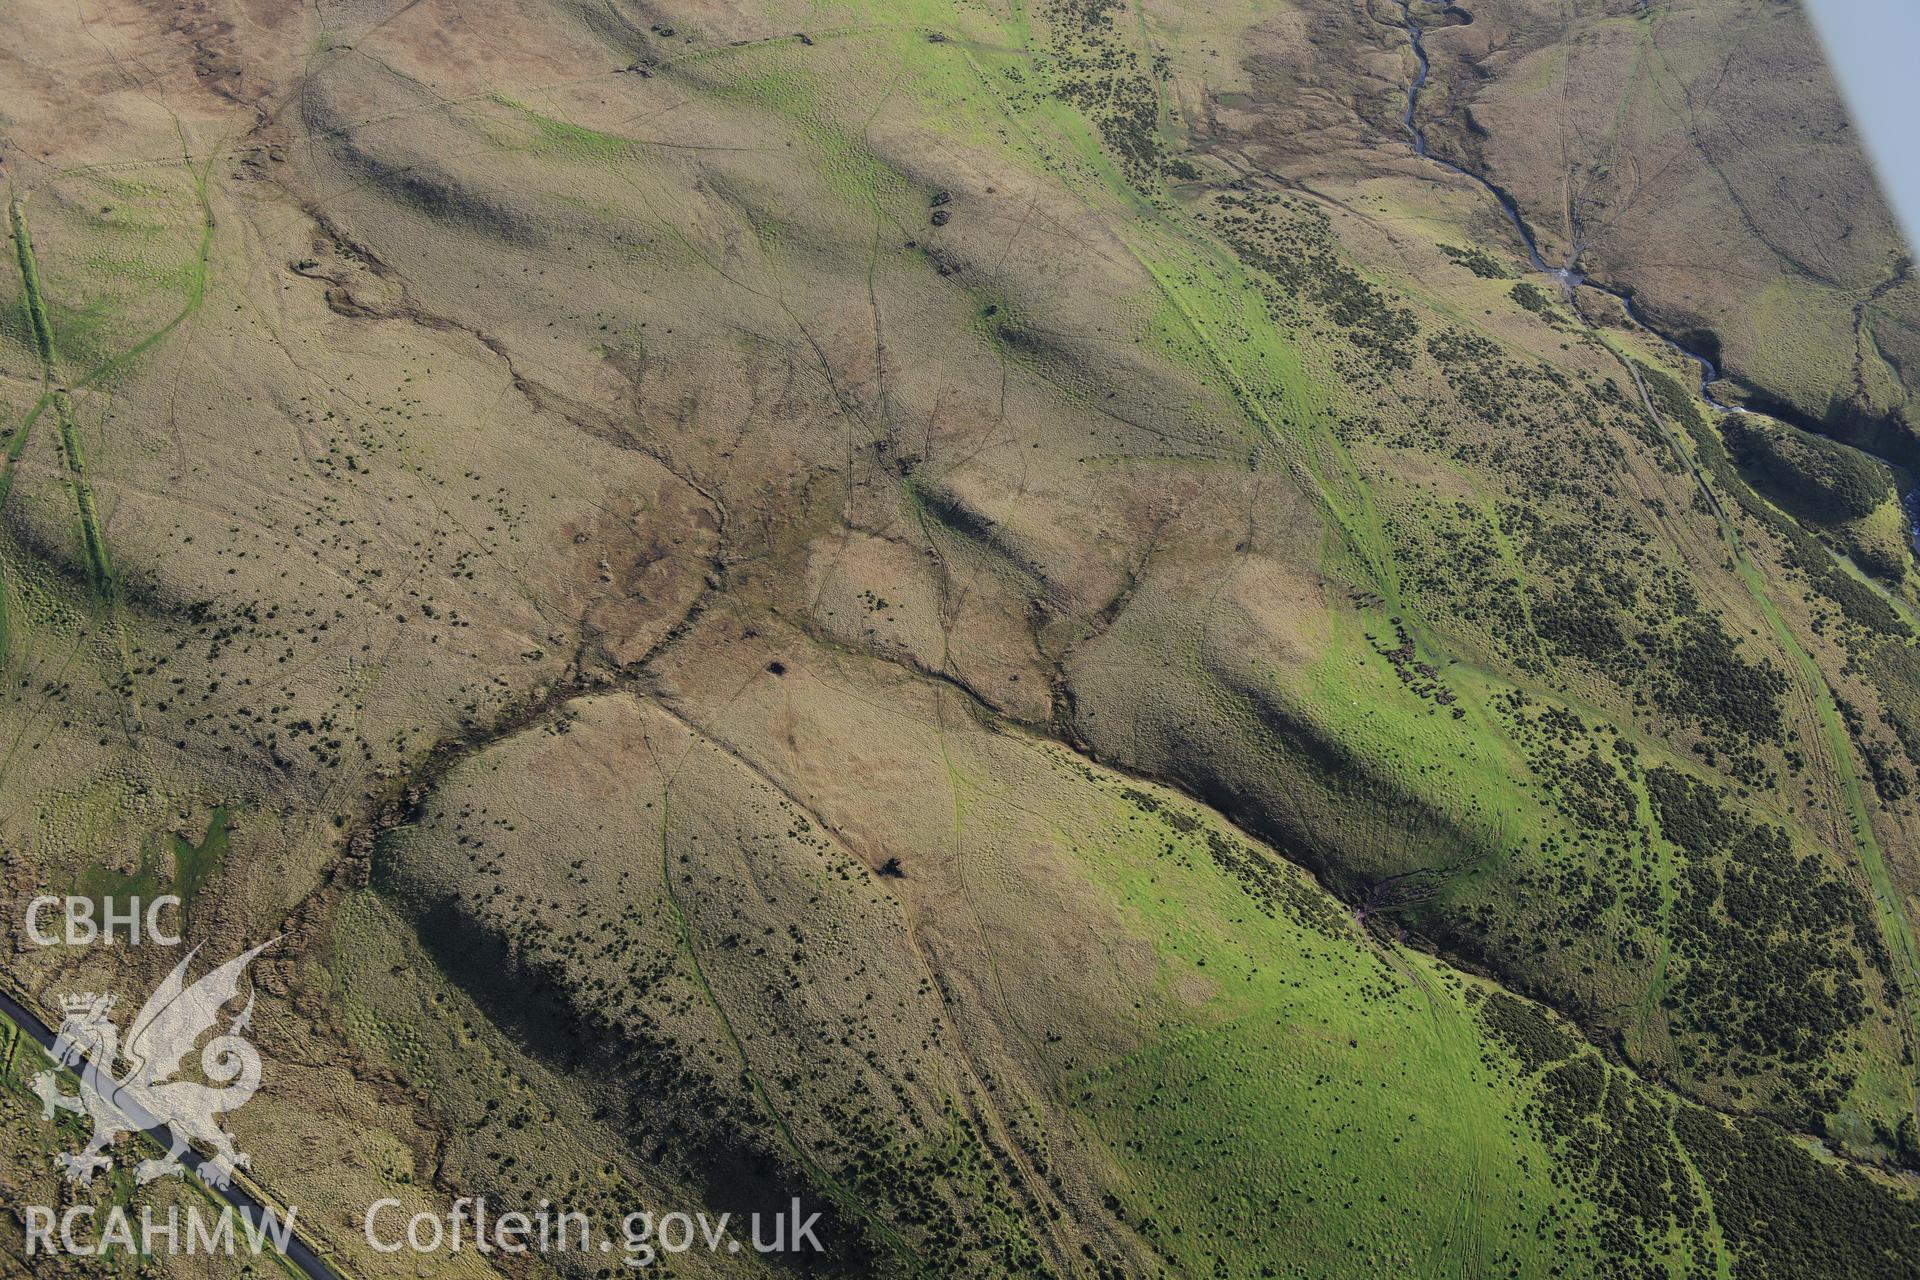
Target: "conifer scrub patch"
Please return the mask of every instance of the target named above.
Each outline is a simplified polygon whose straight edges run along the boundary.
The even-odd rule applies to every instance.
[[[1920,1278],[1920,277],[1797,0],[351,0],[15,0],[0,7],[0,1274],[80,1280],[1063,1280]]]

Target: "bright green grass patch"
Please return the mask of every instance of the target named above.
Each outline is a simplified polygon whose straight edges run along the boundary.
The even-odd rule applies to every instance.
[[[224,806],[213,809],[205,834],[198,843],[189,841],[185,836],[175,833],[168,836],[174,867],[172,887],[182,899],[184,909],[190,913],[199,895],[206,885],[216,880],[228,854],[230,839],[229,810]]]
[[[1412,793],[1423,795],[1476,828],[1490,848],[1539,833],[1539,805],[1525,760],[1488,717],[1485,708],[1493,695],[1506,689],[1479,670],[1434,656],[1431,662],[1441,670],[1440,685],[1455,698],[1451,704],[1415,695],[1386,653],[1401,643],[1389,619],[1334,612],[1328,646],[1310,669],[1300,691],[1322,721]]]
[[[596,162],[607,162],[628,157],[638,145],[635,140],[597,130],[539,112],[504,95],[495,94],[492,100],[515,112],[532,127],[532,135],[517,145],[533,154]]]
[[[49,308],[58,350],[67,361],[84,366],[96,363],[105,356],[114,341],[111,329],[116,313],[114,300],[104,296],[95,296],[77,304],[53,303]]]
[[[1369,849],[1374,876],[1414,874],[1403,899],[1376,904],[1379,911],[1440,936],[1457,936],[1462,921],[1485,952],[1528,967],[1561,1008],[1583,1007],[1590,1021],[1619,1030],[1630,1058],[1718,1090],[1727,1084],[1725,1064],[1692,1032],[1690,1057],[1671,1037],[1663,1001],[1670,989],[1674,938],[1686,934],[1675,914],[1683,857],[1653,818],[1646,778],[1657,767],[1701,778],[1698,768],[1659,743],[1591,711],[1536,692],[1523,692],[1478,667],[1429,654],[1388,620],[1336,613],[1327,650],[1296,691],[1315,720],[1368,764],[1370,773],[1430,807],[1464,837],[1464,847],[1450,854],[1440,840]],[[1833,1067],[1852,1082],[1822,1103],[1820,1088],[1803,1096],[1814,1111],[1830,1111],[1833,1135],[1866,1150],[1875,1124],[1891,1132],[1907,1097],[1897,1032],[1871,1018],[1831,1048]],[[1774,1065],[1746,1073],[1736,1106],[1794,1106],[1808,1087]],[[1732,811],[1784,829],[1798,850],[1818,849],[1821,842],[1792,815],[1732,802]],[[1696,978],[1710,974],[1708,957],[1694,956]],[[1772,1096],[1783,1080],[1792,1085],[1787,1097]]]
[[[849,99],[844,65],[833,79],[818,73],[794,53],[811,51],[802,46],[792,45],[756,49],[705,69],[707,89],[722,100],[780,116],[808,143],[814,153],[811,168],[837,197],[859,207],[896,206],[896,216],[906,216],[905,202],[919,193],[904,175],[878,157],[864,135],[869,121],[882,105],[878,100],[869,105]],[[861,89],[878,99],[885,94],[886,81],[862,78]]]
[[[1108,782],[1101,789],[1107,808],[1058,838],[1113,898],[1119,917],[1160,955],[1160,997],[1144,1044],[1122,1057],[1078,1072],[1068,1082],[1069,1096],[1115,1153],[1134,1189],[1113,1210],[1185,1275],[1543,1275],[1588,1248],[1604,1208],[1568,1194],[1557,1152],[1525,1114],[1537,1095],[1524,1067],[1488,1033],[1478,1010],[1492,990],[1420,954],[1380,945],[1355,926],[1307,879],[1170,794]],[[1671,1224],[1643,1235],[1641,1247],[1677,1274],[1690,1251]],[[1578,1042],[1554,1031],[1563,1054]]]
[[[95,863],[83,870],[75,880],[74,891],[94,901],[98,920],[109,898],[124,910],[130,898],[148,902],[166,892],[180,897],[183,917],[190,920],[201,891],[216,881],[227,856],[230,839],[229,810],[224,806],[213,809],[205,833],[197,843],[176,832],[147,842],[133,872],[119,872]]]
[[[1247,270],[1223,247],[1184,225],[1178,212],[1161,221],[1142,224],[1143,239],[1132,251],[1152,277],[1164,302],[1146,336],[1167,355],[1205,381],[1228,392],[1264,441],[1274,447],[1295,480],[1318,499],[1341,543],[1335,559],[1348,563],[1357,585],[1371,587],[1398,605],[1398,571],[1383,521],[1366,480],[1332,427],[1333,396],[1321,375],[1308,367],[1301,348],[1277,327]]]

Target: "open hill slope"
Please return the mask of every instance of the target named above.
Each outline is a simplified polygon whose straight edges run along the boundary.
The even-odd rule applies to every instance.
[[[190,940],[227,955],[272,936],[254,1018],[270,1081],[232,1121],[258,1180],[352,1276],[415,1274],[360,1232],[374,1201],[762,1210],[799,1197],[826,1213],[824,1256],[682,1255],[675,1274],[1890,1276],[1918,1269],[1920,586],[1901,502],[1917,300],[1869,181],[1780,5],[1431,7],[1354,3],[579,3],[557,0],[152,7],[90,0],[6,14],[0,135],[12,255],[0,281],[0,641],[0,909],[45,892],[180,891]],[[14,938],[5,985],[49,1011],[61,991],[150,987],[177,959],[157,951],[32,947]],[[60,1194],[24,1051],[0,1034],[7,1201]],[[1719,355],[1743,394],[1792,418],[1729,417],[1645,321]],[[1698,87],[1744,58],[1798,77],[1795,115]],[[604,1274],[600,1256],[492,1260],[467,1252],[431,1275]],[[1411,21],[1433,61],[1414,114],[1444,166],[1410,147]],[[1576,253],[1581,267],[1636,301],[1541,270]],[[1793,211],[1782,185],[1852,194]],[[0,1216],[0,1257],[22,1254],[21,1222]]]

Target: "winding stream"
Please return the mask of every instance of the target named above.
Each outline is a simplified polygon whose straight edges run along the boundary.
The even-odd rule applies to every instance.
[[[1756,597],[1819,697],[1814,700],[1822,727],[1840,766],[1841,784],[1853,821],[1854,840],[1878,910],[1885,942],[1905,959],[1906,978],[1899,982],[1901,1007],[1911,1010],[1916,959],[1908,921],[1900,906],[1851,764],[1848,736],[1835,704],[1836,700],[1823,675],[1792,638],[1756,588]],[[1533,269],[1553,275],[1570,295],[1582,284],[1620,300],[1631,322],[1695,366],[1700,374],[1700,396],[1710,407],[1724,413],[1756,412],[1718,401],[1710,386],[1721,374],[1715,362],[1659,331],[1638,311],[1629,293],[1589,280],[1578,270],[1579,245],[1576,225],[1573,249],[1566,264],[1557,267],[1546,264],[1515,202],[1491,180],[1429,154],[1426,137],[1415,121],[1419,95],[1429,78],[1430,64],[1413,6],[1416,0],[1397,0],[1419,69],[1408,91],[1403,121],[1416,154],[1472,181],[1492,195],[1524,243]],[[1897,464],[1863,449],[1859,451],[1891,468],[1905,489],[1902,499],[1915,548],[1920,550],[1920,486],[1912,486],[1912,476]],[[1886,588],[1829,545],[1829,554],[1848,566],[1885,598]],[[1719,503],[1696,469],[1695,475],[1708,502],[1719,512]],[[1643,383],[1639,389],[1651,412],[1653,408]],[[1641,374],[1629,363],[1638,384]],[[1434,0],[1417,0],[1426,7]]]
[[[1419,69],[1409,88],[1402,123],[1409,134],[1415,154],[1478,185],[1492,196],[1524,244],[1532,268],[1554,277],[1568,292],[1584,286],[1618,299],[1635,325],[1696,366],[1700,376],[1701,395],[1710,406],[1727,413],[1747,413],[1743,407],[1722,403],[1711,394],[1711,383],[1720,379],[1719,369],[1711,359],[1686,347],[1655,328],[1637,308],[1629,291],[1604,285],[1585,276],[1578,268],[1578,244],[1565,264],[1551,265],[1542,257],[1534,235],[1512,198],[1488,178],[1431,154],[1424,131],[1415,122],[1419,96],[1430,78],[1430,59],[1424,47],[1424,32],[1414,15],[1413,0],[1396,0],[1403,13],[1403,29],[1408,33]]]
[[[1513,198],[1488,178],[1431,154],[1425,133],[1416,122],[1419,95],[1430,79],[1430,58],[1424,47],[1424,31],[1415,16],[1414,0],[1395,0],[1402,12],[1402,28],[1408,33],[1418,70],[1409,87],[1402,122],[1416,155],[1477,185],[1491,195],[1523,243],[1532,269],[1553,276],[1569,295],[1582,286],[1618,300],[1632,323],[1697,368],[1699,395],[1710,408],[1729,414],[1750,414],[1756,411],[1716,399],[1711,387],[1722,375],[1715,361],[1662,332],[1638,309],[1630,290],[1606,285],[1587,277],[1577,267],[1580,252],[1577,233],[1567,262],[1556,266],[1544,260],[1536,240]],[[1900,480],[1913,548],[1920,552],[1920,486],[1903,466],[1861,448],[1857,450],[1888,467]],[[1429,7],[1435,0],[1417,0]]]

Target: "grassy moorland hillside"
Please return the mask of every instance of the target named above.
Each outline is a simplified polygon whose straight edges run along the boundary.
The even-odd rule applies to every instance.
[[[1576,260],[1596,277],[1633,290],[1646,312],[1724,365],[1731,393],[1910,463],[1919,455],[1920,332],[1914,322],[1920,282],[1850,126],[1801,5],[1743,1],[1565,6],[1499,0],[1431,15],[1436,93],[1429,99],[1437,151],[1490,176],[1515,198],[1554,263]]]
[[[675,1274],[1878,1276],[1918,1265],[1920,586],[1897,498],[1908,477],[1830,437],[1817,395],[1854,395],[1836,332],[1894,351],[1911,292],[1817,281],[1760,258],[1714,306],[1750,312],[1752,275],[1808,333],[1709,322],[1736,377],[1806,419],[1728,418],[1616,297],[1536,271],[1487,188],[1414,153],[1401,121],[1416,64],[1395,4],[414,2],[263,10],[212,3],[166,12],[113,2],[8,15],[0,137],[12,250],[2,298],[0,909],[47,891],[180,890],[191,940],[228,955],[274,935],[253,1017],[270,1082],[231,1122],[264,1186],[357,1276],[413,1275],[424,1262],[372,1252],[358,1226],[373,1201],[758,1209],[800,1196],[828,1213],[823,1259],[685,1255]],[[1588,55],[1587,36],[1489,10],[1425,15],[1436,77],[1420,108],[1434,147],[1512,191],[1546,254],[1555,246],[1491,104]],[[146,990],[172,953],[15,946],[5,985],[50,1011],[65,990]],[[25,1052],[0,1058],[1,1186],[56,1193]],[[1619,218],[1582,261],[1664,323],[1685,309],[1633,269],[1655,241]],[[1703,196],[1655,256],[1713,276],[1746,223]],[[1750,5],[1690,18],[1686,64],[1756,48]],[[1796,183],[1864,172],[1845,137],[1823,135],[1774,156]],[[602,1257],[490,1260],[468,1252],[430,1274],[604,1274]],[[1625,109],[1617,164],[1669,165],[1660,128]],[[1464,102],[1454,59],[1499,22],[1515,33]],[[1614,15],[1658,60],[1671,14]],[[1867,399],[1894,414],[1899,357],[1886,356]],[[1581,208],[1627,199],[1595,178]]]

